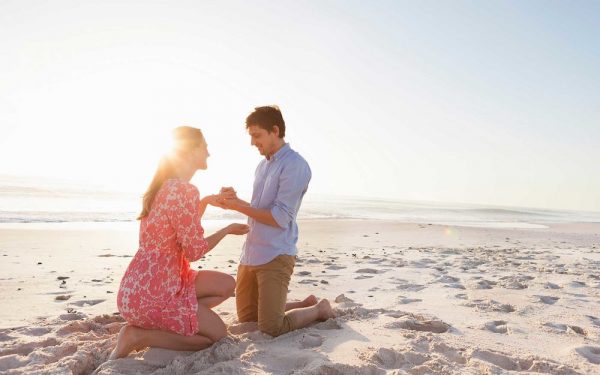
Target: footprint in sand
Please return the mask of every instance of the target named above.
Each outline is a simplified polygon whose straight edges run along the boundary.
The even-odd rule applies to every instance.
[[[516,280],[513,280],[506,283],[503,283],[502,286],[507,289],[513,289],[518,290],[527,289],[528,287],[527,285]]]
[[[320,335],[313,333],[306,333],[308,334],[303,334],[301,339],[300,342],[300,346],[303,348],[313,348],[322,345],[323,341],[323,337]]]
[[[74,305],[80,307],[92,306],[106,301],[105,299],[96,299],[94,300],[82,300],[69,303],[69,305]]]
[[[306,263],[312,264],[321,263],[322,261],[318,259],[314,258],[309,258],[311,259],[306,260]]]
[[[481,311],[490,311],[499,312],[510,313],[515,311],[515,306],[508,304],[503,304],[494,300],[486,300],[476,299],[471,302],[465,303],[464,306],[473,307]]]
[[[397,288],[402,290],[414,292],[420,291],[426,288],[424,285],[418,284],[411,284],[413,283],[409,284],[403,285],[398,285]]]
[[[417,302],[421,302],[422,300],[423,299],[413,298],[400,298],[399,301],[400,304],[407,304]]]
[[[379,348],[377,349],[370,349],[365,352],[359,354],[359,358],[365,361],[387,369],[398,369],[405,365],[409,363],[407,359],[404,354],[399,351],[393,349],[383,348]],[[418,363],[410,363],[413,365],[419,365],[425,362]]]
[[[360,280],[373,278],[375,276],[371,275],[360,275],[354,278],[357,280]]]
[[[551,328],[551,329],[560,333],[568,333],[575,334],[583,336],[587,336],[587,331],[586,331],[580,327],[572,325],[563,324],[557,323],[545,323],[544,326],[547,327]]]
[[[591,363],[596,364],[600,364],[600,347],[590,346],[582,346],[577,348],[576,347],[575,351],[586,359]]]
[[[550,282],[547,282],[544,286],[545,289],[560,289],[562,288],[558,285]]]
[[[593,324],[597,326],[600,326],[600,319],[594,316],[586,316],[592,323]]]
[[[391,277],[390,279],[390,283],[392,284],[399,285],[403,284],[408,283],[408,280],[395,277]]]
[[[507,355],[491,351],[481,350],[476,350],[471,353],[471,357],[489,363],[508,371],[524,371],[535,370],[534,366],[540,366],[544,367],[545,363],[535,362],[530,359],[526,359],[512,358]]]
[[[459,289],[464,290],[466,289],[462,284],[458,283],[451,283],[449,284],[445,284],[444,287],[447,288]]]
[[[541,303],[552,305],[556,303],[559,299],[559,297],[547,296],[534,296],[538,298],[539,302],[543,302]]]
[[[444,275],[434,280],[433,283],[438,283],[451,284],[459,282],[460,280],[459,278],[450,276],[448,275]]]
[[[475,283],[472,286],[473,289],[492,289],[497,283],[493,281],[487,280],[480,280]]]
[[[4,331],[0,332],[0,342],[13,340],[16,338],[12,336],[11,336]]]
[[[354,272],[359,273],[376,274],[381,272],[375,269],[367,268],[358,269],[358,270]]]
[[[397,329],[397,328],[416,331],[421,331],[437,333],[445,333],[450,329],[450,325],[438,320],[427,320],[421,317],[409,318],[411,317],[385,324],[385,328]]]
[[[76,313],[66,313],[68,314],[63,314],[59,316],[60,319],[66,321],[81,320],[85,318],[86,317],[84,314]]]
[[[500,320],[498,321],[491,321],[484,324],[484,328],[494,333],[504,334],[508,334],[509,332],[508,328],[507,323],[508,322]]]
[[[331,265],[327,267],[325,267],[329,270],[339,270],[347,268],[348,267],[335,265]]]
[[[52,331],[50,328],[44,327],[34,327],[30,328],[27,328],[20,330],[20,333],[23,334],[30,336],[42,336]]]
[[[311,284],[316,283],[319,281],[315,279],[305,279],[300,281],[297,283],[302,284]]]

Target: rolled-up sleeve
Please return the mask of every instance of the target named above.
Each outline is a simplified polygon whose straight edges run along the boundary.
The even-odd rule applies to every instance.
[[[300,205],[300,201],[307,190],[311,177],[311,173],[310,168],[304,160],[297,160],[285,167],[282,171],[279,177],[279,182],[277,196],[271,209],[271,213],[274,219],[281,228],[285,228],[289,226],[290,222],[296,217],[297,211]]]

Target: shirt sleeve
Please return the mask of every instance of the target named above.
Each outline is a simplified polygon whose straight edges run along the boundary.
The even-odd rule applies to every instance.
[[[303,160],[298,160],[291,164],[284,167],[279,178],[279,186],[277,194],[271,213],[274,219],[281,228],[286,228],[296,216],[300,201],[307,190],[311,177],[311,172],[307,163]]]
[[[201,225],[199,210],[199,193],[196,187],[190,184],[182,183],[174,184],[173,190],[170,195],[169,206],[167,212],[170,222],[176,233],[177,242],[182,249],[186,258],[191,262],[199,259],[209,250],[207,241],[203,237],[204,231]]]

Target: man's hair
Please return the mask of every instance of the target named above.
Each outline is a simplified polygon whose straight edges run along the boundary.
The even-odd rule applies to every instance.
[[[246,119],[246,128],[253,126],[257,126],[271,133],[273,130],[273,126],[277,126],[279,130],[279,137],[284,139],[285,133],[285,124],[279,107],[275,105],[267,106],[256,107],[252,113],[250,113]]]

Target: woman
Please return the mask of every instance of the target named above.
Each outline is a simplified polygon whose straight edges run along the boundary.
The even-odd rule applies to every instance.
[[[219,195],[211,195],[200,199],[198,191],[189,181],[198,169],[207,169],[208,148],[201,131],[191,127],[179,127],[173,130],[174,144],[172,152],[162,159],[151,183],[143,198],[143,208],[140,216],[139,249],[127,269],[121,281],[117,302],[120,313],[127,322],[118,335],[117,344],[109,359],[125,357],[132,351],[152,346],[176,350],[194,351],[204,349],[227,335],[225,324],[211,309],[233,295],[235,284],[234,278],[226,274],[214,271],[195,271],[190,268],[189,262],[197,260],[213,248],[228,234],[244,235],[249,231],[246,224],[231,224],[204,239],[200,220],[208,204],[218,205]]]

